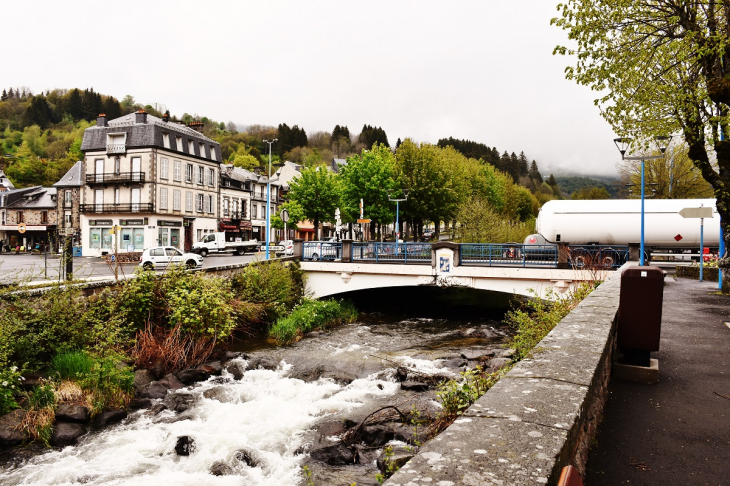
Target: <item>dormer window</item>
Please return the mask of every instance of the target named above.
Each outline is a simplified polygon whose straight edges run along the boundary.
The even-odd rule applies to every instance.
[[[204,157],[206,156],[205,151],[205,144],[203,143],[199,143],[199,148],[200,154],[199,152],[200,157]]]
[[[124,154],[126,151],[126,133],[122,133],[118,134],[107,134],[107,154]]]
[[[188,140],[188,153],[191,155],[195,155],[194,142],[190,140],[189,142]]]
[[[183,152],[183,144],[182,137],[176,137],[176,148],[179,152]]]
[[[163,140],[163,144],[164,148],[169,149],[170,149],[170,137],[169,133],[164,133],[162,134]]]
[[[209,148],[210,157],[212,160],[216,160],[216,153],[215,146],[211,145]]]

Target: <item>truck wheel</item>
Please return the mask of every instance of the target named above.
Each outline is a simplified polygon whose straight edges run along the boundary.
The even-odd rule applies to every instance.
[[[202,249],[200,253],[202,257],[206,257],[208,254],[208,250],[206,249]]]
[[[239,256],[244,255],[245,251],[245,248],[243,247],[237,247],[236,250],[236,254]]]
[[[313,253],[312,256],[312,260],[314,261],[318,261],[319,259],[319,255],[317,253]]]

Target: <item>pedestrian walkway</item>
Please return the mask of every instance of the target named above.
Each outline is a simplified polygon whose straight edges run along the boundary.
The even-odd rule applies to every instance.
[[[590,486],[627,484],[636,485],[730,485],[730,297],[717,294],[717,282],[705,282],[668,276],[665,281],[660,351],[651,355],[659,360],[659,384],[645,385],[613,379],[609,386],[610,395],[594,446],[590,450],[585,484]]]

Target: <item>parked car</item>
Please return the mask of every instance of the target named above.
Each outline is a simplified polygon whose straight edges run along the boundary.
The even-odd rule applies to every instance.
[[[172,264],[184,265],[188,268],[193,268],[202,267],[203,261],[203,256],[192,253],[185,253],[178,248],[166,246],[146,248],[141,255],[139,265],[145,269],[149,270],[161,268],[165,268]]]
[[[284,249],[282,253],[285,256],[289,256],[293,255],[293,240],[283,240],[278,243],[278,245],[283,247]]]
[[[304,253],[304,259],[310,259],[314,261],[323,260],[335,260],[340,257],[339,252],[340,254],[341,245],[334,241],[324,241],[320,242],[309,242],[305,244]]]
[[[435,236],[435,232],[432,230],[427,230],[423,232],[423,237],[425,240],[429,240],[431,239]]]

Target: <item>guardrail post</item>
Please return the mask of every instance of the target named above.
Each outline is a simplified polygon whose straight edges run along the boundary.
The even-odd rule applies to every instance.
[[[300,239],[294,239],[293,242],[293,256],[301,260],[303,257],[303,239],[298,238]]]
[[[342,242],[342,250],[341,261],[344,263],[348,263],[352,262],[352,244],[353,240],[343,239]]]
[[[570,269],[570,263],[569,259],[570,255],[569,243],[557,244],[557,269]]]

